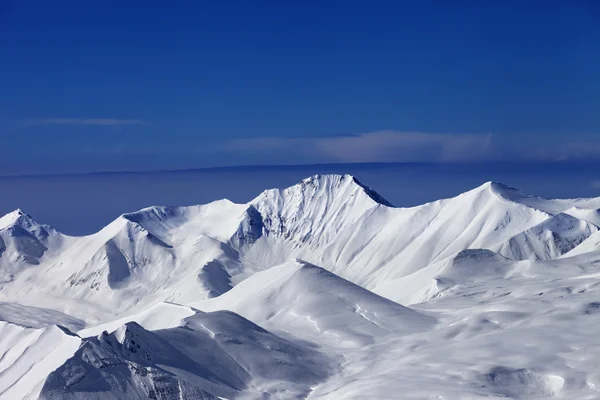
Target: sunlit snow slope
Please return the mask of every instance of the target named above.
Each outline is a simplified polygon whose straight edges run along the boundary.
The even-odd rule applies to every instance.
[[[288,188],[267,190],[245,205],[223,200],[190,207],[151,207],[120,216],[99,232],[85,237],[69,237],[17,210],[0,218],[0,399],[81,399],[344,398],[413,399],[538,398],[591,399],[600,397],[600,377],[595,360],[600,356],[600,342],[594,331],[600,320],[600,228],[600,198],[556,200],[539,198],[491,181],[458,196],[410,208],[396,208],[370,188],[349,175],[315,175]]]

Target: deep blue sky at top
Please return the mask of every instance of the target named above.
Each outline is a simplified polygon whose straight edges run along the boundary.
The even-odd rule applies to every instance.
[[[2,146],[0,174],[39,171],[171,168],[253,164],[383,161],[466,161],[488,159],[550,160],[600,157],[600,4],[594,0],[534,1],[160,1],[0,0],[0,137]]]

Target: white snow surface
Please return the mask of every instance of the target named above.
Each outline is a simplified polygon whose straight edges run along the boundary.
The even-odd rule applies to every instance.
[[[366,399],[593,399],[600,398],[600,340],[595,329],[600,322],[600,199],[542,199],[492,181],[459,196],[409,208],[397,208],[350,175],[315,175],[289,188],[267,190],[245,205],[223,200],[191,207],[151,207],[122,215],[94,235],[69,238],[18,209],[0,218],[0,399]]]

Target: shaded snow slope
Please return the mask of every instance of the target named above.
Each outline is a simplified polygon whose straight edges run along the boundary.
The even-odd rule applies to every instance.
[[[334,365],[328,358],[315,350],[298,345],[281,338],[230,312],[197,313],[182,320],[182,326],[151,332],[134,322],[130,322],[109,333],[105,331],[98,336],[84,339],[84,343],[70,359],[48,377],[41,392],[41,398],[64,399],[137,399],[158,398],[166,400],[178,399],[249,398],[258,398],[272,395],[284,399],[293,399],[303,397],[310,392],[310,386],[323,381],[332,373]]]
[[[0,302],[0,321],[7,322],[29,328],[42,328],[54,325],[58,325],[66,328],[72,331],[76,331],[83,328],[85,324],[82,320],[73,317],[59,311],[48,308],[31,307],[12,302]]]
[[[560,213],[525,231],[519,234],[514,236],[500,246],[494,248],[497,252],[507,257],[518,260],[529,259],[542,259],[546,260],[558,258],[576,247],[590,236],[598,231],[598,227],[584,220],[578,219],[568,214]]]
[[[596,232],[572,250],[564,255],[563,257],[570,257],[583,255],[587,253],[600,252],[600,232]]]
[[[36,266],[55,254],[59,253],[69,238],[61,234],[49,226],[39,224],[29,215],[20,210],[16,210],[0,218],[0,285],[11,281],[26,268]]]

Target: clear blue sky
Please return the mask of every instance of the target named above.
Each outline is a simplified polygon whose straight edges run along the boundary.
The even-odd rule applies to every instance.
[[[382,161],[438,161],[600,159],[600,3],[594,0],[534,1],[136,1],[0,0],[0,137],[2,145],[0,173],[22,173],[34,171],[178,168],[226,165]]]

